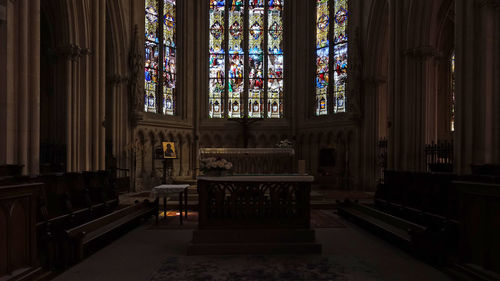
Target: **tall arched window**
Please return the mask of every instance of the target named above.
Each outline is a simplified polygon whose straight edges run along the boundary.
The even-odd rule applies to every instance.
[[[450,62],[450,80],[451,85],[450,86],[451,90],[450,97],[450,131],[453,132],[455,131],[455,52],[453,51],[451,55]]]
[[[176,0],[145,0],[145,104],[144,111],[156,113],[159,109],[164,115],[175,115],[176,99]],[[163,24],[158,24],[158,19],[163,19]],[[161,103],[161,107],[157,106]]]
[[[346,106],[346,93],[348,50],[347,24],[348,20],[348,0],[316,0],[316,13],[317,11],[316,23],[316,116],[327,115],[331,113],[345,112]],[[333,75],[333,85],[328,82]]]
[[[209,118],[240,118],[245,116],[251,118],[279,118],[283,117],[283,13],[283,0],[209,0]]]

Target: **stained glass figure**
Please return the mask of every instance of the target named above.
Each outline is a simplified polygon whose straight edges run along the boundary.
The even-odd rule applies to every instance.
[[[226,60],[227,54],[225,51],[224,43],[225,17],[226,16],[225,1],[210,0],[209,21],[209,101],[209,117],[214,118],[224,118],[224,104],[226,80]]]
[[[348,47],[347,27],[348,17],[348,12],[347,0],[335,0],[334,13],[334,19],[335,23],[334,28],[334,56],[333,60],[334,64],[334,98],[335,102],[334,107],[334,112],[345,112],[346,106],[346,95],[347,73],[348,53],[347,55]]]
[[[160,104],[163,109],[163,114],[170,115],[175,115],[176,96],[175,92],[176,82],[176,0],[165,0],[161,3],[156,0],[145,0],[145,94],[144,111],[157,113],[157,92],[163,101]],[[159,26],[159,19],[163,18],[163,35]],[[160,58],[160,50],[162,44],[163,46],[163,58]],[[162,86],[158,84],[162,81]]]
[[[159,40],[157,35],[158,23],[158,4],[156,0],[146,0],[145,5],[145,93],[144,110],[147,112],[156,112],[156,91],[158,84],[159,48]]]
[[[176,85],[176,13],[176,4],[175,0],[164,0],[164,30],[163,34],[164,50],[163,79],[163,113],[167,115],[175,115]]]
[[[334,113],[341,112],[345,112],[346,105],[347,61],[347,50],[348,46],[347,41],[347,27],[348,13],[347,0],[317,0],[316,9],[317,14],[316,21],[316,102],[316,116],[328,115],[331,105]],[[329,78],[333,76],[333,84],[329,84]],[[329,102],[330,97],[333,97],[332,102]]]
[[[265,5],[264,0],[249,0],[249,28],[248,41],[249,51],[248,61],[249,77],[248,110],[248,117],[253,118],[264,118],[264,68],[264,33]]]
[[[316,115],[319,116],[328,114],[328,93],[329,89],[328,84],[329,80],[330,44],[329,36],[330,38],[330,21],[329,0],[317,0],[317,4],[316,8],[317,12],[316,25]]]
[[[282,16],[283,0],[231,0],[221,1],[209,0],[209,117],[214,118],[241,118],[245,116],[252,118],[280,118],[283,114],[283,56],[283,24]],[[268,98],[265,102],[266,90]]]
[[[283,68],[283,23],[282,19],[283,1],[279,0],[269,0],[268,7],[268,23],[267,70],[268,101],[267,116],[269,118],[281,118],[283,115]]]
[[[455,131],[455,51],[453,51],[450,60],[450,71],[451,83],[450,108],[450,131],[453,132]]]

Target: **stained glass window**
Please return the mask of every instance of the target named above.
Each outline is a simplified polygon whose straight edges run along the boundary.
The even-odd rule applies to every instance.
[[[450,103],[450,131],[455,131],[455,53],[453,50],[450,60],[450,71],[451,83],[450,88],[451,86]]]
[[[316,5],[316,72],[315,76],[316,94],[316,116],[326,115],[333,111],[333,113],[341,112],[345,112],[346,96],[347,68],[347,52],[348,48],[347,31],[348,9],[347,0],[317,0]],[[333,75],[333,85],[328,82]]]
[[[175,115],[176,101],[176,0],[145,0],[145,104],[144,111],[157,113],[157,103],[161,104],[161,112],[166,115]],[[160,18],[163,18],[163,24],[158,24]]]
[[[214,118],[240,118],[246,116],[250,118],[281,118],[283,114],[283,41],[283,0],[209,0],[209,117]]]

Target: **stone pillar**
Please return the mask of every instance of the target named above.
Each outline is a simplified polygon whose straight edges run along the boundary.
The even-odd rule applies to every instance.
[[[401,29],[403,25],[399,23],[405,17],[401,13],[403,5],[402,5],[401,1],[389,0],[389,76],[388,99],[388,124],[389,128],[388,133],[388,148],[387,163],[388,169],[396,170],[400,169],[401,162],[399,151],[401,150],[402,138],[402,123],[397,119],[401,112],[401,108],[397,105],[401,104],[401,92],[398,88],[398,82],[401,78],[401,69],[400,65],[402,60],[401,51]]]
[[[18,1],[6,1],[5,5],[0,5],[0,48],[1,52],[0,59],[0,118],[0,164],[14,164],[23,165],[22,174],[38,175],[39,167],[39,130],[40,72],[40,0],[20,0]]]
[[[499,122],[498,107],[498,69],[500,65],[498,50],[499,21],[498,17],[500,1],[496,0],[456,0],[456,7],[456,107],[456,120],[454,142],[455,148],[454,170],[460,174],[470,173],[470,164],[500,164],[499,149]]]
[[[106,0],[99,0],[99,5],[98,9],[99,15],[99,26],[98,33],[100,37],[99,40],[99,64],[98,64],[100,76],[99,87],[99,120],[98,125],[99,139],[99,143],[98,143],[100,155],[99,156],[99,165],[95,168],[98,170],[103,170],[106,168],[105,163],[105,128],[103,123],[105,119],[105,102],[106,86],[105,82],[106,64],[106,23]]]
[[[494,34],[492,37],[494,40],[494,49],[493,53],[494,55],[493,59],[495,66],[493,70],[492,76],[495,77],[494,82],[493,89],[492,106],[493,110],[492,115],[493,121],[492,128],[493,126],[492,137],[492,148],[493,146],[492,161],[494,163],[500,163],[500,110],[498,110],[500,107],[500,79],[497,78],[500,77],[500,1],[496,1],[497,4],[494,7],[494,13],[493,18],[495,19]]]
[[[80,155],[79,151],[80,149],[80,133],[79,135],[80,128],[79,124],[80,116],[80,108],[81,104],[80,95],[80,84],[79,67],[80,51],[79,47],[75,46],[72,51],[71,64],[71,82],[70,84],[71,90],[70,94],[72,98],[72,102],[71,107],[72,108],[71,121],[69,125],[69,131],[71,131],[72,137],[72,142],[68,145],[71,146],[71,165],[73,171],[80,171],[80,167],[79,163]]]
[[[8,110],[9,107],[7,101],[8,101],[7,84],[7,71],[8,67],[7,58],[8,39],[7,26],[7,8],[4,4],[0,4],[0,164],[4,164],[8,163],[7,145],[8,141]]]
[[[18,125],[18,147],[18,164],[23,165],[23,174],[27,174],[28,170],[28,147],[29,113],[29,108],[28,104],[29,100],[29,68],[28,62],[29,54],[28,50],[29,48],[29,36],[28,32],[29,28],[29,11],[28,0],[20,0],[16,2],[18,12],[15,19],[17,20],[18,32],[17,52],[18,57],[16,65],[18,70],[17,75],[18,80],[17,89],[17,97],[18,109],[17,113]]]
[[[183,138],[180,138],[179,140],[179,144],[178,148],[179,148],[177,153],[177,157],[179,160],[179,169],[178,176],[184,176],[184,170],[183,159],[182,154],[183,156],[183,147],[185,142]]]
[[[73,109],[72,105],[73,103],[72,88],[71,84],[72,78],[71,46],[66,46],[63,51],[62,73],[61,74],[65,77],[61,80],[65,82],[65,87],[64,91],[66,95],[66,169],[68,173],[74,171],[74,167],[72,162],[73,148],[72,146],[73,136],[71,128],[72,120]]]
[[[92,98],[91,69],[91,58],[93,54],[88,46],[80,51],[82,56],[80,60],[81,72],[80,76],[81,76],[81,105],[82,117],[79,124],[81,134],[80,138],[82,143],[79,148],[81,157],[79,160],[81,170],[88,171],[92,169],[92,130],[91,132],[92,124],[91,122],[92,118],[92,109],[94,106]]]
[[[381,110],[379,104],[380,106],[379,94],[381,85],[387,82],[382,77],[372,77],[366,79],[364,82],[364,102],[365,106],[364,111],[365,112],[364,117],[362,148],[361,162],[362,166],[360,175],[362,176],[361,182],[361,186],[369,190],[374,190],[378,179],[377,174],[379,170],[378,163],[378,152],[377,148],[379,133],[378,123],[386,126],[387,120],[379,120],[378,110]]]
[[[420,65],[421,80],[419,82],[420,87],[418,95],[420,97],[418,101],[420,105],[419,116],[416,135],[421,137],[418,138],[417,150],[418,152],[414,170],[421,171],[426,171],[425,145],[431,141],[436,140],[437,132],[437,126],[436,122],[439,120],[435,112],[438,102],[437,98],[435,69],[437,52],[433,46],[421,46],[418,50]]]
[[[105,62],[100,60],[100,45],[99,43],[100,37],[99,33],[100,29],[100,19],[99,15],[100,5],[100,0],[92,0],[92,28],[91,26],[92,33],[92,54],[93,52],[92,61],[92,110],[91,114],[92,118],[92,126],[91,124],[92,132],[92,169],[98,169],[100,161],[100,139],[99,135],[100,119],[100,80],[101,76],[100,69],[100,64]]]

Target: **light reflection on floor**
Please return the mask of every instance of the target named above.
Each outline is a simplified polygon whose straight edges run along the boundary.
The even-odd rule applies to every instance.
[[[166,217],[172,217],[179,216],[179,211],[167,211],[166,213]],[[159,218],[164,218],[165,216],[163,211],[159,211]],[[189,215],[189,212],[188,213]]]

